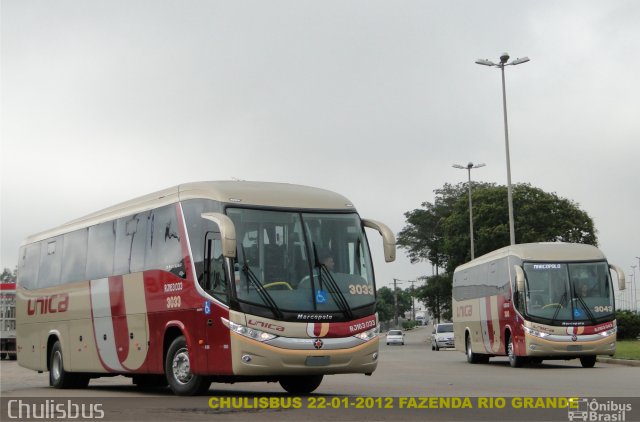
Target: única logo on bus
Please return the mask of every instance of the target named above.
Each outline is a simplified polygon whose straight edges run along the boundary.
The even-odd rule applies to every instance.
[[[37,314],[45,315],[43,314],[59,313],[66,312],[69,304],[69,297],[67,293],[62,293],[44,297],[39,297],[35,299],[29,299],[28,301],[27,312],[30,317]]]

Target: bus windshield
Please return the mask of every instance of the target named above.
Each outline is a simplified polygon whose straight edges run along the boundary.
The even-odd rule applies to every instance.
[[[370,253],[359,216],[355,213],[313,213],[261,210],[238,208],[227,208],[227,214],[235,224],[237,243],[237,257],[234,263],[235,276],[233,281],[237,299],[241,303],[264,308],[275,317],[282,317],[282,312],[312,312],[343,313],[345,318],[351,318],[355,309],[375,304],[375,287]]]
[[[526,262],[523,267],[526,275],[527,284],[526,293],[526,313],[531,317],[535,317],[553,322],[586,322],[594,323],[605,317],[610,318],[614,311],[614,300],[609,268],[606,262],[561,263],[538,262]]]

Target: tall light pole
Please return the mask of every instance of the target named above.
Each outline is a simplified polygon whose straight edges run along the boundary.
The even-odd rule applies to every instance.
[[[632,307],[631,311],[635,313],[637,313],[637,299],[635,293],[635,288],[636,282],[635,273],[636,265],[631,265],[632,271],[632,278],[631,278],[633,285],[631,290],[630,293],[632,300]]]
[[[635,301],[636,309],[636,314],[638,313],[637,308],[637,282],[635,286],[634,284],[634,294],[636,298],[636,303]],[[640,257],[637,256],[634,258],[638,259],[639,266],[638,267],[638,268],[640,272]]]
[[[482,65],[501,68],[502,80],[503,102],[504,123],[505,137],[507,172],[508,204],[510,235],[510,244],[515,245],[515,232],[513,208],[511,177],[509,143],[507,117],[506,94],[505,80],[504,67],[510,65],[516,65],[524,63],[530,60],[528,57],[518,58],[508,63],[510,57],[508,53],[503,53],[500,57],[500,63],[495,63],[486,59],[478,59],[475,63]]]
[[[474,165],[474,163],[470,162],[465,166],[457,164],[453,164],[453,168],[464,169],[468,169],[468,183],[469,205],[469,215],[470,235],[470,239],[471,259],[474,260],[474,250],[475,252],[474,243],[473,221],[472,208],[472,196],[471,179],[470,175],[471,169],[483,167],[487,164],[482,163]]]
[[[394,278],[393,280],[394,288],[393,292],[394,296],[394,327],[397,328],[398,326],[398,318],[397,313],[398,315],[397,300],[397,284],[402,284],[402,281]]]

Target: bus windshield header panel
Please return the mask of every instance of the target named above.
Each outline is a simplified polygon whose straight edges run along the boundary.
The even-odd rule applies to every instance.
[[[529,317],[554,325],[588,325],[597,323],[603,320],[610,320],[614,311],[614,300],[609,268],[605,261],[595,262],[567,263],[557,262],[525,262],[523,268],[526,275],[526,312]]]
[[[262,210],[239,208],[227,208],[227,214],[235,225],[237,241],[237,257],[234,262],[234,288],[239,304],[245,311],[276,319],[295,320],[307,319],[346,320],[369,315],[375,310],[375,286],[370,253],[360,218],[356,213],[316,213]]]

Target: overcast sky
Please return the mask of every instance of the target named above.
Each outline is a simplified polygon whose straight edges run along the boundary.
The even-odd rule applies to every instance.
[[[405,226],[404,213],[434,199],[434,190],[446,183],[466,182],[467,172],[450,167],[454,163],[487,163],[486,167],[472,171],[472,179],[507,185],[500,70],[474,64],[477,57],[497,61],[503,51],[532,61],[505,69],[513,183],[528,183],[576,202],[595,220],[602,251],[629,275],[640,254],[640,1],[372,1],[117,1],[1,0],[1,256],[0,267],[16,267],[19,243],[27,236],[133,197],[189,181],[241,179],[305,184],[337,191],[351,199],[362,216],[386,222],[396,234]],[[410,280],[432,273],[429,263],[411,265],[401,249],[395,263],[384,264],[379,235],[370,231],[379,287],[395,279]]]

